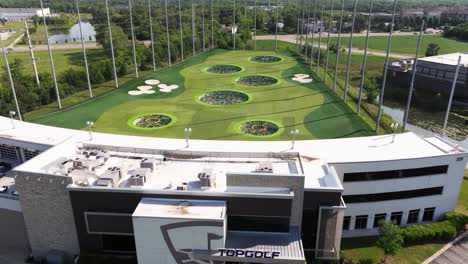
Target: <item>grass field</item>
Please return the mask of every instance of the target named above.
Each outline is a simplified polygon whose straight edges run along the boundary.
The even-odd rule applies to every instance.
[[[383,255],[383,250],[379,248],[375,245],[376,237],[361,237],[357,238],[343,239],[341,247],[342,255],[347,259],[351,259],[355,263],[375,264],[380,263],[380,259]],[[396,256],[390,257],[391,263],[406,264],[419,264],[432,255],[446,244],[446,241],[439,241],[441,242],[436,242],[406,246],[402,248]]]
[[[192,137],[203,139],[225,139],[242,140],[263,138],[244,135],[240,133],[238,127],[247,120],[271,120],[285,128],[282,133],[265,139],[274,140],[289,140],[288,129],[295,127],[301,131],[298,139],[331,138],[372,135],[372,129],[322,83],[302,85],[291,80],[292,75],[299,73],[309,73],[308,66],[296,61],[287,51],[277,54],[285,60],[274,64],[260,64],[249,61],[249,57],[256,55],[270,55],[274,52],[252,51],[243,51],[227,52],[223,50],[214,50],[196,57],[171,69],[167,69],[130,82],[119,89],[76,107],[30,120],[37,123],[77,129],[83,128],[86,120],[96,120],[94,130],[102,132],[135,135],[179,138],[184,137],[183,127],[193,127]],[[249,103],[240,105],[216,106],[207,106],[197,102],[197,98],[207,92],[215,90],[234,90],[246,93],[253,98]],[[129,119],[143,113],[165,113],[175,116],[177,121],[174,125],[163,129],[154,130],[134,129],[127,124]],[[128,95],[128,91],[144,83],[144,79],[157,79],[166,84],[177,84],[181,87],[171,93],[158,92],[152,95],[144,95],[137,97]],[[269,75],[278,79],[279,83],[273,86],[259,87],[244,86],[234,82],[238,77],[253,74]],[[225,75],[221,76],[203,72],[206,67],[220,63],[227,64],[235,64],[245,68],[244,72]]]
[[[439,35],[424,35],[422,40],[420,56],[424,56],[424,53],[429,43],[437,43],[441,48],[439,52],[440,54],[444,54],[458,52],[468,52],[468,43],[452,39],[445,38]],[[392,36],[392,44],[391,53],[395,53],[414,56],[416,52],[418,36],[415,35],[411,36]],[[375,36],[369,38],[369,49],[375,51],[380,51],[385,52],[387,47],[388,37],[384,36]],[[364,49],[365,47],[365,37],[353,37],[353,47]],[[349,47],[349,37],[342,37],[342,47]],[[326,46],[326,34],[324,38],[322,35],[322,41]],[[337,38],[333,36],[332,41],[337,43]]]
[[[72,67],[78,67],[83,68],[84,63],[83,60],[83,56],[81,50],[53,50],[53,59],[57,74],[59,74],[64,71]],[[23,61],[25,73],[31,74],[33,73],[33,69],[29,52],[14,52],[7,55],[10,64],[17,58]],[[51,72],[49,56],[47,51],[35,51],[34,54],[36,61],[37,66],[39,73],[46,72]],[[103,51],[98,49],[88,49],[87,54],[88,62],[98,61],[106,56]],[[0,67],[2,70],[5,65],[3,58],[0,61]]]

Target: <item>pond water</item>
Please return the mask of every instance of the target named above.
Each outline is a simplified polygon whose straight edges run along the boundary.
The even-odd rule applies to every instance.
[[[410,111],[409,120],[406,129],[424,137],[429,137],[435,135],[440,135],[443,124],[443,117],[445,113],[442,112],[438,113],[429,113],[417,108],[412,108]],[[461,147],[468,149],[468,128],[463,125],[462,121],[451,115],[447,128],[448,140],[456,144],[460,144]],[[388,101],[386,106],[383,106],[383,110],[401,124],[402,124],[404,115],[404,107],[396,102]]]
[[[49,41],[52,43],[66,43],[64,42],[73,43],[80,43],[80,34],[79,23],[75,23],[70,29],[66,30],[58,29],[60,30],[54,29],[50,29],[50,34]],[[96,33],[94,26],[89,22],[82,21],[82,25],[83,37],[85,42],[96,41],[95,37]]]

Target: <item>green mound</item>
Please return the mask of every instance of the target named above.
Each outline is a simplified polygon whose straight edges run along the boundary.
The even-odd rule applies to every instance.
[[[251,121],[247,122],[242,125],[241,124],[240,130],[244,133],[251,135],[258,136],[265,136],[272,135],[278,132],[279,130],[279,126],[273,123],[272,122],[259,120],[260,121]]]
[[[212,91],[214,92],[209,92],[201,96],[200,96],[199,100],[204,103],[212,105],[225,105],[240,104],[248,101],[250,97],[246,94],[241,92],[233,91]]]
[[[206,70],[207,72],[219,74],[227,74],[234,73],[242,71],[242,68],[238,66],[232,65],[215,65],[208,67]]]
[[[151,129],[158,128],[166,127],[167,126],[173,122],[173,120],[170,116],[161,114],[152,114],[150,115],[145,115],[131,120],[131,124],[139,128]]]
[[[278,81],[277,79],[269,76],[259,75],[254,75],[250,76],[247,76],[241,77],[237,79],[237,83],[248,86],[267,86],[276,84]]]
[[[280,57],[272,56],[256,56],[249,59],[252,61],[262,63],[271,63],[278,62],[282,60]]]

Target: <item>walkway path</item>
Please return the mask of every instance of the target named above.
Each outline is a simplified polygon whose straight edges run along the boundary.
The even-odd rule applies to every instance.
[[[53,51],[56,50],[81,50],[82,46],[81,47],[81,43],[69,43],[67,44],[51,44],[51,48]],[[29,52],[29,47],[26,45],[19,45],[12,47],[14,46],[9,45],[8,47],[12,49],[10,52]],[[97,49],[101,48],[97,43],[93,42],[89,43],[85,43],[85,45],[86,49]],[[32,47],[34,51],[47,51],[48,49],[47,45],[36,45]]]
[[[423,264],[462,264],[467,263],[468,257],[468,230],[458,237],[453,241],[449,243],[436,253],[425,261],[424,260]]]
[[[287,42],[296,44],[296,35],[278,35],[278,40]],[[261,36],[257,36],[257,40],[274,40],[276,36],[272,35],[265,35]],[[373,51],[368,50],[368,55],[381,56],[385,57],[387,53],[383,52]],[[392,58],[405,59],[409,57],[410,56],[399,54],[391,53],[390,55]],[[364,54],[364,50],[357,48],[352,48],[352,53],[359,54]],[[314,43],[314,47],[319,47],[318,43]],[[324,47],[323,43],[321,46]],[[406,33],[410,33],[408,32],[403,32]]]

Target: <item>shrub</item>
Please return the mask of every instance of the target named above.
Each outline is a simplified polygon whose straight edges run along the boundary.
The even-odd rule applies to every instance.
[[[402,228],[402,235],[404,239],[405,243],[411,243],[425,241],[445,239],[449,239],[453,238],[456,234],[458,230],[462,229],[468,222],[468,216],[461,214],[452,212],[446,214],[441,222],[426,224],[407,226],[409,227]]]

